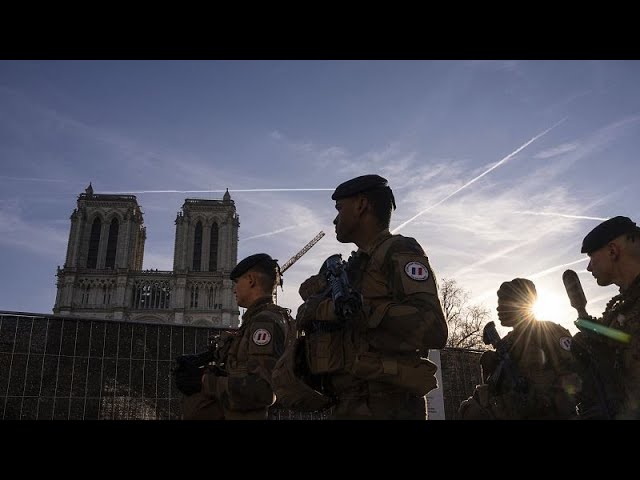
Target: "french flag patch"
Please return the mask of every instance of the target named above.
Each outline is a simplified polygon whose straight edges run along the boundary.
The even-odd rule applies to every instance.
[[[252,339],[255,344],[261,346],[267,345],[271,339],[271,333],[267,330],[262,328],[258,328],[253,334]]]
[[[427,279],[429,275],[428,270],[426,266],[419,262],[410,262],[406,264],[404,268],[405,272],[411,279],[419,281],[423,281]]]

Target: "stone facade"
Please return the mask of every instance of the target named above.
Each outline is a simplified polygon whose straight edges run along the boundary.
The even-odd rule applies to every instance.
[[[197,325],[222,328],[239,326],[239,312],[229,274],[237,262],[237,254],[239,221],[234,202],[227,191],[221,200],[186,199],[176,219],[173,271],[142,270],[146,233],[142,212],[134,195],[95,194],[91,185],[80,194],[73,212],[64,267],[57,270],[57,292],[53,314],[91,319]]]

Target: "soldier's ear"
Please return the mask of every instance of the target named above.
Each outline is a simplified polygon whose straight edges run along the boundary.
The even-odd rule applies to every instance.
[[[620,245],[615,241],[611,241],[607,246],[609,255],[611,259],[612,260],[616,260],[619,258],[620,252]]]
[[[369,201],[367,197],[361,194],[356,197],[355,203],[355,207],[358,214],[363,214],[367,209],[370,205]]]

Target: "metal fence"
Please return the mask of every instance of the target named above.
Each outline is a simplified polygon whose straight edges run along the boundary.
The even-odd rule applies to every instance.
[[[448,348],[440,351],[441,367],[441,373],[443,380],[443,386],[445,418],[453,420],[459,419],[458,410],[461,402],[471,396],[476,385],[481,383],[481,372],[479,359],[483,351],[457,348]]]
[[[0,311],[0,418],[8,420],[28,419],[32,420],[161,419],[180,419],[181,393],[174,387],[171,371],[175,357],[182,354],[200,352],[206,349],[208,336],[217,329],[205,327],[111,321]],[[441,351],[444,402],[447,419],[456,419],[458,404],[470,395],[479,379],[479,352],[456,349]],[[273,419],[325,419],[326,412],[307,414],[274,409],[269,416]]]

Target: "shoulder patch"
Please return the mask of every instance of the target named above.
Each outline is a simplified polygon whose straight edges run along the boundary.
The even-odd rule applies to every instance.
[[[421,281],[426,280],[429,276],[429,271],[427,267],[423,264],[415,261],[411,261],[406,264],[404,268],[405,272],[407,276],[414,280]]]
[[[559,343],[560,345],[563,349],[568,351],[571,350],[571,343],[572,341],[570,337],[564,336],[559,339]]]
[[[271,333],[267,330],[262,328],[258,328],[253,334],[252,339],[255,344],[259,346],[264,346],[270,343],[271,339]]]

